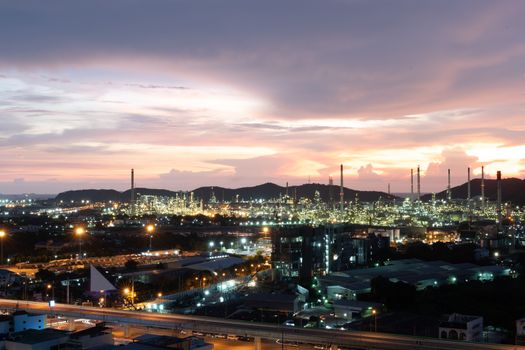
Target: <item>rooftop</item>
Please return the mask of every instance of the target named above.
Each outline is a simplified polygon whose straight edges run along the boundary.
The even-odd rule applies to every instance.
[[[12,334],[9,338],[10,341],[25,344],[37,344],[48,341],[62,338],[66,338],[71,332],[51,328],[47,328],[42,330],[35,330],[31,329],[16,333]]]

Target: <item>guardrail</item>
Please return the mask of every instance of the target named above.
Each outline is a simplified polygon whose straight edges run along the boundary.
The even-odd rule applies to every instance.
[[[39,302],[0,299],[0,307],[10,307],[37,313],[44,313],[62,315],[69,317],[84,318],[115,323],[146,326],[169,329],[184,329],[213,334],[231,334],[256,338],[271,339],[280,339],[284,336],[285,340],[313,344],[335,344],[339,346],[362,347],[368,349],[396,350],[403,349],[438,350],[512,350],[525,349],[525,347],[514,345],[476,343],[382,333],[376,332],[348,331],[288,327],[278,325],[199,316],[142,312],[61,304],[50,307],[47,303]]]

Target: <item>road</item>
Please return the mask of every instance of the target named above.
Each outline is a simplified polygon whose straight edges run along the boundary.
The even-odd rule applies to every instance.
[[[328,330],[320,329],[285,327],[277,325],[224,319],[199,316],[193,316],[174,314],[164,314],[78,306],[74,305],[58,304],[51,309],[47,303],[0,299],[0,308],[16,308],[39,313],[58,314],[68,317],[83,318],[116,323],[124,325],[145,326],[168,329],[175,331],[184,329],[209,334],[230,334],[253,337],[260,346],[261,339],[274,340],[283,338],[287,341],[299,342],[307,344],[334,345],[356,349],[398,350],[403,349],[432,350],[512,350],[525,349],[525,347],[510,345],[473,343],[381,333],[371,332]]]
[[[133,338],[145,334],[151,334],[171,336],[184,337],[189,335],[177,331],[162,329],[147,327],[131,327],[127,330],[128,334],[126,338],[124,327],[117,325],[110,325],[114,337],[117,343],[126,343],[131,342]],[[209,343],[214,344],[214,350],[253,350],[254,346],[253,342],[248,342],[236,340],[222,339],[214,337],[207,336],[203,338]],[[297,346],[287,345],[283,346],[274,340],[261,340],[261,348],[265,350],[282,350],[283,348],[286,350],[316,350],[313,345],[301,344]]]

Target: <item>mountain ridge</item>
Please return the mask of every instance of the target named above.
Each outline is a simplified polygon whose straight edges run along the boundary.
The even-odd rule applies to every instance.
[[[173,197],[185,193],[193,192],[196,198],[202,198],[206,203],[211,199],[212,191],[218,201],[235,201],[237,194],[241,200],[259,199],[266,199],[277,198],[286,195],[286,187],[271,183],[260,184],[260,185],[236,188],[235,189],[218,186],[205,186],[196,188],[192,191],[175,191],[163,189],[139,188],[134,189],[137,195],[153,195]],[[82,200],[99,201],[107,201],[111,200],[129,202],[131,193],[129,189],[121,192],[110,189],[88,189],[86,190],[75,190],[62,192],[55,197],[55,201],[78,201]],[[507,178],[502,180],[502,201],[525,206],[525,180],[514,178]],[[293,198],[296,192],[298,199],[302,197],[313,198],[315,191],[319,191],[321,199],[325,202],[329,202],[330,185],[313,183],[288,187],[288,195]],[[344,187],[345,201],[351,201],[358,197],[360,201],[369,202],[380,199],[400,199],[401,197],[378,191],[361,191]],[[485,179],[485,195],[488,200],[496,200],[497,180],[493,179]],[[462,184],[451,188],[452,199],[467,199],[467,183]],[[481,195],[481,178],[471,180],[471,197],[473,198]],[[335,204],[339,202],[339,186],[332,185],[332,199]],[[447,189],[435,193],[436,199],[446,199]],[[421,196],[423,201],[431,201],[433,193],[428,193]]]
[[[285,187],[269,182],[259,185],[232,189],[218,186],[206,186],[197,188],[192,191],[175,191],[163,189],[137,188],[135,190],[136,195],[152,195],[172,197],[185,193],[193,192],[195,197],[202,199],[206,202],[210,200],[213,194],[218,201],[235,201],[238,195],[239,200],[262,199],[268,200],[278,198],[286,195],[287,191],[289,196],[293,198],[296,195],[298,199],[304,197],[312,199],[316,191],[318,191],[322,200],[328,202],[330,198],[330,185],[320,184],[307,184]],[[131,190],[129,189],[122,192],[110,189],[88,189],[86,190],[73,190],[60,193],[55,197],[55,201],[61,201],[65,202],[87,200],[96,202],[107,201],[118,201],[129,202],[131,198]],[[392,200],[400,198],[393,195],[378,191],[362,191],[344,187],[344,193],[345,201],[353,200],[357,197],[364,202],[375,201],[380,198]],[[332,185],[332,201],[336,204],[339,200],[339,186]]]
[[[502,198],[502,202],[511,202],[517,205],[525,205],[525,180],[517,178],[506,178],[501,180]],[[485,198],[494,201],[497,199],[497,179],[485,179]],[[451,188],[451,199],[466,199],[468,194],[468,189],[467,182]],[[477,197],[481,196],[481,179],[477,178],[471,180],[471,198]],[[436,199],[446,199],[447,195],[447,190],[445,190],[435,193]],[[420,197],[424,201],[428,201],[432,199],[433,194],[427,194]]]

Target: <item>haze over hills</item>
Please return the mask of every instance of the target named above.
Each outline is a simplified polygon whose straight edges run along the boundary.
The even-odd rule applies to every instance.
[[[323,184],[305,184],[298,186],[289,186],[288,188],[271,183],[267,183],[255,186],[233,189],[209,186],[201,187],[189,192],[193,192],[196,198],[202,199],[207,202],[214,195],[216,199],[220,201],[224,200],[229,201],[235,200],[237,195],[239,200],[262,199],[271,199],[286,195],[287,191],[290,197],[297,196],[297,198],[306,197],[312,199],[316,191],[318,191],[323,201],[329,201],[330,197],[330,186]],[[131,189],[121,192],[114,190],[104,190],[91,189],[87,190],[78,190],[62,192],[56,196],[55,201],[78,201],[82,200],[97,201],[107,201],[111,200],[128,202],[131,197]],[[360,191],[347,188],[344,188],[345,200],[354,200],[357,196],[362,202],[375,201],[379,199],[394,199],[398,197],[383,192],[375,191]],[[187,191],[175,191],[160,189],[136,188],[135,191],[137,195],[152,195],[173,197]],[[339,186],[332,185],[332,198],[336,203],[339,199]]]
[[[55,197],[55,194],[48,194],[28,193],[21,193],[19,194],[0,194],[0,199],[17,200],[29,199],[40,200],[51,199]]]

